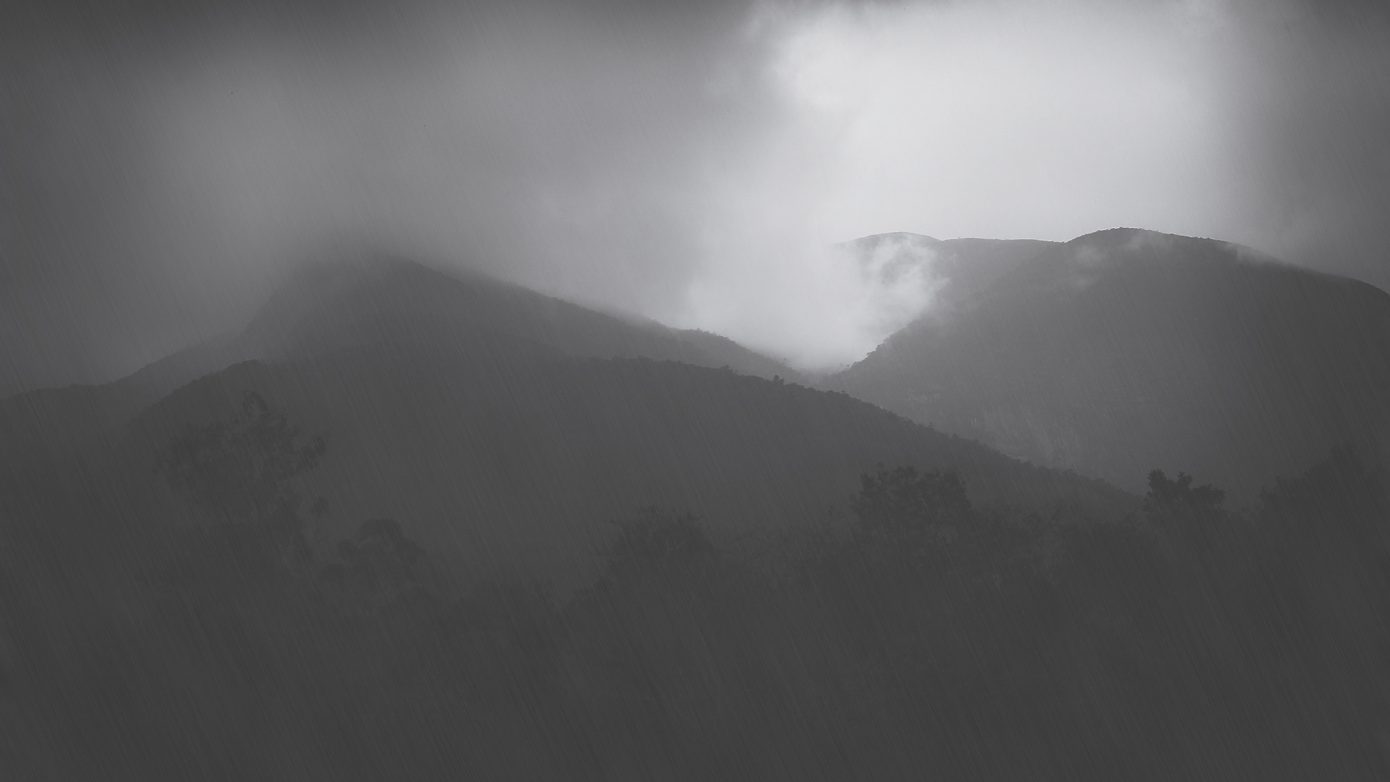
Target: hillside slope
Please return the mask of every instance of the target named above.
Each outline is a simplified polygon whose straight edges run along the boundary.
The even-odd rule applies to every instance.
[[[1152,467],[1190,471],[1247,497],[1276,475],[1295,473],[1339,443],[1352,442],[1373,455],[1385,446],[1390,418],[1390,296],[1368,285],[1285,265],[1228,243],[1116,228],[1048,247],[988,285],[959,310],[922,318],[890,338],[877,351],[832,380],[831,385],[909,417],[988,444],[1014,456],[1099,477],[1136,489]]]

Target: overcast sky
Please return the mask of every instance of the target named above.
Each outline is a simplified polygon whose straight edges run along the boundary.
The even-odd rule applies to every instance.
[[[915,2],[739,2],[659,4],[628,0],[457,3],[428,0],[359,3],[322,0],[8,0],[0,22],[0,388],[114,377],[195,340],[236,327],[289,263],[336,248],[367,244],[478,267],[554,293],[724,334],[808,366],[842,363],[872,347],[871,310],[882,303],[824,251],[832,243],[875,232],[1059,239],[1121,225],[1233,240],[1302,264],[1390,286],[1390,17],[1378,2],[1273,0],[970,0]]]

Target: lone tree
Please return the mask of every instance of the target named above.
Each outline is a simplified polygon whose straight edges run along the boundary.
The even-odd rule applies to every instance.
[[[317,466],[326,448],[322,437],[305,435],[256,392],[245,392],[238,413],[229,419],[198,426],[190,426],[171,442],[159,465],[170,486],[200,508],[217,518],[222,528],[236,540],[257,550],[257,554],[277,553],[303,559],[308,553],[299,511],[302,501],[294,485],[294,479]]]
[[[859,520],[862,532],[871,536],[900,541],[917,538],[933,528],[958,529],[972,521],[972,508],[964,484],[954,472],[920,472],[911,466],[901,466],[889,469],[880,465],[875,473],[861,476],[861,489],[850,505]]]
[[[1194,485],[1193,476],[1180,472],[1176,478],[1169,478],[1163,470],[1155,469],[1149,473],[1148,480],[1149,491],[1144,499],[1144,509],[1150,513],[1214,513],[1220,510],[1225,498],[1225,491],[1208,484]]]
[[[375,610],[409,595],[422,593],[424,587],[419,569],[424,560],[424,550],[405,535],[400,523],[388,518],[374,518],[361,524],[355,536],[340,542],[337,548],[337,561],[328,563],[320,572],[320,578],[334,589],[340,601],[340,607],[363,611]]]

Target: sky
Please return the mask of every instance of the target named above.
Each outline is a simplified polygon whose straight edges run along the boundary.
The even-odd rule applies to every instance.
[[[11,0],[0,7],[0,390],[114,378],[184,346],[236,328],[299,261],[365,245],[486,271],[570,299],[723,334],[809,369],[853,362],[883,338],[883,307],[929,307],[929,296],[877,286],[832,249],[836,243],[877,232],[1063,240],[1106,227],[1130,226],[1241,242],[1294,263],[1390,286],[1390,8],[1369,0],[974,0],[655,3],[621,0],[502,2],[272,0]]]

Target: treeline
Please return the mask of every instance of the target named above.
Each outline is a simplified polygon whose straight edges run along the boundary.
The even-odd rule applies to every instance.
[[[1141,509],[1126,519],[1087,519],[1065,513],[985,513],[973,506],[954,474],[886,466],[864,477],[847,516],[756,545],[718,546],[692,516],[649,509],[617,523],[595,582],[562,596],[537,583],[478,582],[459,590],[395,520],[370,518],[333,546],[313,539],[325,503],[295,489],[326,448],[252,394],[239,417],[188,431],[170,445],[161,473],[202,523],[125,531],[125,542],[71,556],[41,532],[7,535],[0,574],[0,758],[12,779],[1181,779],[1383,779],[1390,775],[1390,560],[1384,531],[1390,506],[1378,474],[1342,450],[1298,478],[1277,481],[1253,510],[1231,511],[1219,489],[1155,470]]]

